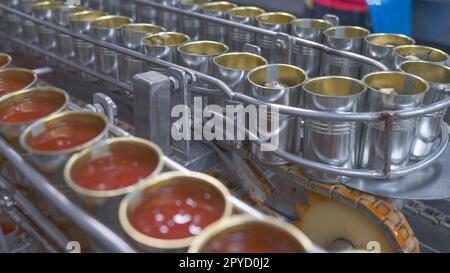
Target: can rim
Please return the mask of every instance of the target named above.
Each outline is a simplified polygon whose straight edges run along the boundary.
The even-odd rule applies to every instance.
[[[236,7],[229,10],[227,12],[229,15],[230,16],[241,18],[255,18],[260,15],[267,12],[265,10],[255,6],[243,6],[239,7]],[[240,11],[243,10],[253,10],[259,12],[259,14],[252,16],[245,16],[233,14],[231,14],[237,12],[235,11]]]
[[[190,56],[205,57],[211,57],[216,56],[227,53],[229,49],[229,47],[225,44],[218,42],[210,40],[199,40],[201,41],[197,41],[187,42],[177,47],[177,51],[182,54]],[[208,44],[220,46],[223,48],[223,51],[219,53],[215,54],[202,54],[190,53],[183,50],[183,46],[184,47],[195,45],[194,46],[199,44]]]
[[[449,60],[449,54],[439,49],[432,47],[422,45],[418,45],[414,44],[416,45],[403,45],[395,47],[393,51],[394,51],[394,55],[399,56],[397,57],[405,58],[406,56],[399,53],[397,52],[405,48],[419,48],[428,50],[436,52],[440,54],[446,58],[440,61],[426,61],[428,62],[437,63],[441,63],[446,61]]]
[[[156,47],[164,48],[165,47],[176,47],[180,45],[182,45],[190,41],[190,37],[187,35],[183,33],[175,32],[159,32],[161,33],[151,34],[147,36],[145,38],[144,36],[143,43],[145,46]],[[168,45],[157,45],[149,43],[150,39],[154,38],[153,37],[161,36],[163,35],[167,35],[172,36],[172,35],[176,36],[183,37],[185,40],[179,43],[172,44]]]
[[[286,12],[266,12],[256,16],[256,20],[261,23],[271,25],[288,25],[292,23],[296,18],[294,15]],[[268,22],[261,19],[261,18],[265,16],[283,16],[290,19],[290,21],[286,23],[278,23]]]
[[[333,26],[324,30],[324,35],[325,35],[331,38],[340,39],[359,39],[364,37],[370,34],[370,31],[367,29],[362,27],[356,26],[349,26],[341,25],[339,26]],[[335,35],[330,34],[329,32],[333,30],[337,30],[338,29],[352,29],[362,31],[362,35],[358,35],[353,37],[347,37],[349,38],[343,37],[339,37]]]
[[[374,75],[391,74],[396,74],[405,76],[412,77],[419,81],[423,84],[425,85],[425,90],[422,91],[414,94],[397,94],[394,96],[399,97],[407,97],[414,96],[422,94],[424,94],[429,91],[429,86],[428,82],[423,79],[422,78],[412,74],[400,71],[377,71],[379,72],[374,72],[366,74],[361,81],[367,86],[367,89],[375,92],[381,94],[386,94],[377,89],[372,87],[368,84],[366,82],[367,78],[368,78]]]
[[[85,11],[81,11],[69,14],[68,17],[69,21],[76,22],[91,22],[100,17],[106,16],[109,14],[107,13],[102,11],[94,10],[83,10]],[[82,18],[82,16],[80,19],[80,16],[88,15],[92,15],[99,15],[93,19],[87,20]]]
[[[29,74],[33,76],[33,78],[31,82],[26,86],[20,89],[10,92],[6,94],[5,95],[9,94],[9,93],[13,93],[30,88],[32,86],[37,82],[38,78],[37,74],[32,70],[23,68],[18,68],[12,67],[10,68],[4,68],[0,69],[0,74],[4,72],[8,72],[10,71],[14,72],[15,71],[20,72],[24,72]]]
[[[208,11],[221,12],[225,12],[229,11],[229,10],[237,7],[237,5],[233,3],[226,1],[218,1],[216,2],[211,2],[203,4],[202,9]],[[222,9],[216,8],[220,6],[228,6],[229,8],[224,10]]]
[[[109,125],[108,121],[104,115],[98,113],[82,111],[64,111],[35,121],[25,129],[22,133],[20,137],[20,145],[28,152],[41,155],[54,155],[69,154],[83,149],[101,140],[107,133],[109,129]],[[54,151],[46,151],[38,150],[33,148],[27,144],[26,138],[31,132],[34,128],[41,125],[51,121],[51,120],[63,117],[69,116],[72,115],[90,115],[103,121],[105,125],[103,129],[97,136],[90,140],[80,145],[73,147],[65,149]]]
[[[302,28],[306,28],[319,29],[324,30],[329,28],[333,26],[329,21],[323,19],[309,18],[298,18],[294,20],[291,23],[294,27],[303,27],[302,26],[297,25],[301,22],[305,22],[308,21],[313,22],[317,22],[326,25],[323,27],[304,27]]]
[[[0,53],[0,58],[3,58],[7,61],[2,65],[0,65],[0,70],[5,68],[11,63],[12,59],[12,58],[9,54],[1,52]]]
[[[419,77],[430,83],[435,84],[439,84],[450,85],[450,78],[448,82],[439,82],[428,80],[422,77],[410,72],[405,71],[403,67],[407,65],[418,64],[428,66],[433,66],[440,69],[446,70],[449,75],[450,75],[450,67],[437,63],[433,62],[421,61],[409,61],[403,62],[400,66],[400,70],[405,73],[411,74]]]
[[[288,64],[267,64],[265,65],[259,66],[249,71],[247,76],[247,80],[253,85],[257,86],[257,87],[269,90],[278,90],[278,88],[270,87],[263,86],[256,83],[251,79],[251,75],[260,69],[265,69],[263,68],[278,66],[278,67],[282,66],[294,69],[301,72],[304,76],[304,80],[297,84],[292,86],[288,86],[287,88],[296,88],[302,86],[308,80],[308,76],[306,72],[302,69],[296,66]]]
[[[132,23],[132,19],[128,17],[124,16],[116,15],[107,15],[96,18],[92,21],[91,22],[91,27],[94,29],[102,30],[115,29],[119,29],[124,25]],[[127,21],[127,23],[120,23],[119,25],[111,27],[104,26],[98,25],[102,22],[110,19],[116,19],[120,20]]]
[[[221,217],[215,222],[228,217],[231,215],[233,207],[228,198],[230,194],[227,188],[219,181],[213,177],[202,173],[189,171],[174,171],[172,172],[167,172],[146,181],[146,183],[142,184],[134,191],[126,195],[122,200],[119,206],[119,221],[126,234],[139,243],[148,247],[163,249],[176,249],[187,248],[192,242],[197,235],[179,239],[160,239],[143,234],[133,227],[128,218],[128,207],[135,198],[139,198],[139,194],[146,189],[172,179],[179,177],[189,177],[196,178],[211,185],[221,193],[224,199],[225,206]],[[216,222],[210,224],[211,225]]]
[[[377,46],[380,47],[389,47],[394,48],[398,46],[407,45],[413,45],[415,44],[415,40],[413,38],[406,35],[394,33],[371,33],[373,34],[369,34],[364,37],[365,42],[371,45]],[[407,44],[395,45],[382,45],[376,44],[370,41],[371,38],[373,37],[377,37],[380,36],[385,36],[398,37],[404,39],[409,42]]]
[[[362,94],[368,90],[367,86],[360,80],[351,77],[345,76],[320,76],[322,77],[317,77],[309,79],[303,86],[303,90],[308,93],[315,96],[319,97],[330,98],[337,98],[335,97],[344,98],[349,98],[354,96],[358,96]],[[323,80],[327,80],[325,79],[341,79],[350,81],[356,83],[362,87],[362,90],[361,90],[354,94],[338,96],[329,96],[317,93],[308,89],[307,90],[307,85],[311,82]]]
[[[208,227],[194,239],[189,248],[187,253],[200,253],[207,243],[217,235],[231,228],[242,225],[253,224],[253,223],[266,225],[272,228],[275,228],[292,236],[305,251],[308,252],[312,251],[313,247],[313,243],[302,231],[289,223],[283,222],[276,218],[271,216],[264,216],[260,218],[255,218],[250,215],[235,215],[216,222]]]
[[[121,27],[123,31],[125,31],[133,33],[155,34],[161,33],[162,32],[166,32],[166,29],[163,27],[155,24],[145,23],[128,23],[130,24],[126,24]],[[146,31],[137,31],[136,32],[135,27],[144,27],[153,28],[157,32],[148,30]]]
[[[159,146],[152,142],[136,137],[120,137],[109,139],[97,145],[87,147],[81,151],[71,156],[67,163],[65,165],[63,173],[66,184],[73,190],[79,194],[85,196],[102,198],[113,197],[123,195],[134,190],[147,180],[159,175],[164,166],[163,153]],[[120,142],[126,143],[130,143],[130,142],[142,144],[153,150],[156,154],[158,158],[158,162],[155,168],[148,176],[137,181],[133,184],[127,187],[110,190],[95,190],[86,188],[81,186],[73,180],[71,173],[72,169],[76,163],[95,149],[97,149],[117,143],[122,143]]]
[[[244,55],[253,57],[265,63],[262,65],[267,65],[268,63],[268,61],[263,57],[259,55],[247,52],[228,52],[214,57],[213,59],[213,63],[219,67],[229,70],[238,71],[250,71],[254,68],[251,69],[241,69],[229,67],[222,65],[217,62],[218,59],[223,58],[229,56],[235,56]],[[259,66],[261,65],[259,65],[255,67],[255,68]]]
[[[25,89],[8,94],[1,97],[0,98],[0,104],[16,96],[17,96],[28,93],[41,92],[41,90],[46,90],[57,93],[62,94],[64,98],[64,102],[59,108],[48,115],[37,119],[27,121],[19,122],[10,122],[0,121],[0,125],[16,125],[18,126],[31,124],[36,121],[62,111],[66,108],[69,103],[70,99],[68,93],[64,90],[63,89],[52,86],[37,86],[39,87],[29,88]]]

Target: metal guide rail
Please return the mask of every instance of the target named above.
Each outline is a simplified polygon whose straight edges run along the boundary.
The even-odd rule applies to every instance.
[[[188,84],[188,92],[210,95],[220,95],[228,97],[229,99],[257,105],[265,105],[278,109],[280,113],[301,118],[312,118],[318,120],[350,122],[358,122],[379,121],[384,122],[387,131],[386,138],[387,147],[382,147],[385,158],[389,160],[392,149],[393,121],[407,119],[441,111],[450,106],[450,98],[438,102],[431,105],[410,110],[374,112],[346,113],[325,112],[264,102],[232,90],[223,82],[211,76],[155,58],[147,56],[138,52],[131,50],[84,35],[75,33],[63,27],[39,19],[4,5],[0,3],[0,9],[49,28],[61,33],[86,41],[100,47],[169,69],[183,71],[183,76]],[[408,166],[392,170],[387,162],[383,170],[354,169],[339,167],[306,159],[294,154],[288,153],[280,149],[275,150],[274,153],[300,167],[308,168],[333,174],[357,178],[378,179],[390,179],[411,174],[432,164],[446,149],[448,140],[447,127],[442,123],[440,137],[434,151],[424,158]],[[27,48],[31,48],[39,53],[59,61],[62,63],[126,90],[132,91],[131,86],[86,67],[81,66],[69,60],[25,42],[18,38],[2,34],[6,38],[15,42]],[[141,4],[145,4],[172,12],[183,14],[226,25],[274,36],[278,35],[278,33],[221,19],[168,6],[161,6],[156,3],[151,2],[135,1]],[[381,69],[385,69],[381,63],[366,57],[357,54],[331,49],[321,44],[288,35],[292,41],[316,48],[332,54],[350,58],[368,64],[377,66]],[[193,87],[191,83],[205,82],[215,87],[215,89],[209,89]],[[265,143],[258,138],[255,143],[260,144]],[[171,81],[178,81],[172,77]]]

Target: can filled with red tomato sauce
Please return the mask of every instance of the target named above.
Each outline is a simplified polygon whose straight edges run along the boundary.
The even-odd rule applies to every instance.
[[[160,173],[164,166],[161,149],[155,144],[144,139],[133,137],[123,137],[110,139],[102,143],[86,149],[72,156],[67,163],[64,169],[64,177],[68,186],[80,196],[86,209],[92,213],[99,220],[111,228],[117,231],[121,231],[118,219],[118,210],[121,199],[124,195],[133,191],[140,185],[148,179],[155,177]]]
[[[119,220],[124,231],[143,251],[181,251],[186,250],[195,237],[211,224],[230,215],[232,211],[232,205],[228,201],[229,192],[225,186],[213,177],[198,172],[168,172],[150,180],[134,192],[128,195],[122,200],[119,210]]]
[[[36,74],[31,70],[20,68],[5,68],[0,70],[0,97],[9,93],[12,93],[24,89],[28,88],[34,85],[38,78]]]
[[[268,216],[263,219],[257,219],[249,215],[240,215],[224,219],[210,226],[200,235],[193,241],[188,251],[191,253],[305,253],[312,248],[312,242],[297,228],[289,224]]]
[[[64,110],[69,102],[69,95],[63,90],[58,88],[47,86],[43,86],[15,92],[4,96],[0,98],[0,134],[11,144],[17,148],[18,140],[21,134],[25,128],[35,121],[61,111]]]

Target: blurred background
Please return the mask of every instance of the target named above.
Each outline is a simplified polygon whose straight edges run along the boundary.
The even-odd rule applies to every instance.
[[[375,33],[400,33],[411,36],[417,41],[417,44],[427,45],[439,48],[448,52],[450,51],[450,0],[234,0],[235,3],[242,5],[254,5],[268,10],[284,11],[293,13],[299,17],[307,17],[320,18],[327,13],[331,13],[339,16],[341,20],[341,25],[357,25],[368,28]]]

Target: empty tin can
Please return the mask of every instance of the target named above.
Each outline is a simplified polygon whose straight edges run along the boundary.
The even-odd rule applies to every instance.
[[[326,20],[316,19],[297,19],[292,22],[291,31],[292,35],[305,39],[320,43],[324,42],[323,41],[323,31],[328,28],[332,26],[332,24]],[[320,71],[321,51],[317,49],[299,45],[295,45],[293,48],[293,64],[303,69],[307,72],[310,77],[315,77],[319,75]]]
[[[22,36],[24,40],[28,43],[33,44],[37,44],[38,40],[38,37],[36,27],[33,21],[27,20],[22,20]],[[32,4],[36,2],[36,0],[20,0],[19,3],[19,9],[23,12],[27,13],[28,14],[32,14]]]
[[[359,162],[360,167],[372,170],[384,170],[387,165],[392,169],[396,169],[407,165],[411,156],[416,133],[417,117],[404,119],[394,120],[386,127],[386,121],[378,121],[364,122],[363,131],[361,141],[361,148]],[[421,105],[424,97],[430,86],[423,79],[413,75],[401,72],[375,72],[367,75],[363,78],[363,82],[368,88],[368,93],[364,110],[368,112],[403,110],[413,109]],[[392,130],[392,134],[387,133],[390,128]],[[385,152],[391,150],[388,156]]]
[[[251,96],[262,101],[272,103],[298,107],[302,98],[301,92],[301,87],[307,79],[307,74],[301,69],[295,66],[284,64],[269,64],[257,67],[249,72],[247,78],[251,85]],[[294,117],[272,112],[269,107],[266,111],[260,108],[258,115],[259,120],[255,120],[256,117],[250,117],[249,122],[249,128],[252,133],[273,146],[291,153],[298,153],[299,144],[298,119]],[[269,151],[264,151],[261,146],[252,143],[252,152],[260,161],[272,164],[284,164],[288,162]]]
[[[73,13],[80,12],[86,10],[86,8],[79,6],[61,6],[53,11],[52,16],[53,22],[61,26],[65,27],[69,27],[69,15]],[[56,35],[56,52],[61,56],[65,58],[72,58],[74,55],[73,45],[73,41],[72,36],[66,34],[58,33]]]
[[[186,34],[190,37],[192,41],[200,40],[202,36],[203,25],[202,27],[202,21],[199,19],[185,15],[180,16],[178,24],[179,24],[179,31]],[[180,0],[178,4],[181,9],[193,12],[200,12],[203,5],[209,2],[209,0]]]
[[[182,45],[186,43],[190,40],[189,36],[181,33],[173,32],[162,32],[157,34],[151,35],[147,37],[143,40],[146,55],[167,61],[175,64],[179,64],[179,55],[177,50],[178,46]],[[166,74],[166,68],[156,65],[152,63],[147,63],[146,66],[149,70],[157,71],[161,73]]]
[[[107,16],[100,17],[91,22],[91,26],[92,30],[91,35],[96,38],[104,41],[116,44],[120,44],[120,33],[122,26],[132,23],[132,20],[128,17],[111,15]],[[119,79],[119,71],[118,67],[119,63],[118,59],[120,54],[116,52],[102,47],[96,46],[95,50],[96,68],[98,72],[111,76],[112,78]]]
[[[244,7],[239,7],[228,10],[228,14],[229,20],[239,23],[252,26],[256,26],[256,17],[266,12],[258,7],[248,6]],[[231,51],[243,51],[245,44],[256,44],[256,37],[255,33],[239,29],[240,28],[229,28],[229,34],[228,32],[229,39],[228,44]]]
[[[223,25],[206,21],[204,25],[203,39],[216,41],[222,43],[228,43],[228,27]],[[237,7],[237,5],[229,2],[223,1],[213,2],[203,5],[202,9],[203,13],[211,16],[216,17],[223,19],[228,19],[228,13],[226,12],[233,8]]]
[[[125,47],[139,52],[144,53],[144,46],[143,40],[146,36],[159,33],[166,30],[162,27],[150,24],[136,23],[134,24],[128,24],[123,26],[121,30],[121,44]],[[135,74],[143,73],[144,69],[144,62],[136,59],[132,57],[125,55],[121,55],[119,61],[119,79],[126,82],[131,84],[132,78]]]
[[[345,168],[357,168],[359,140],[361,127],[361,122],[331,121],[327,121],[304,118],[304,125],[303,157],[313,161]],[[367,88],[358,80],[349,77],[335,76],[313,78],[303,85],[304,94],[304,100],[303,104],[304,108],[314,110],[332,112],[360,112],[364,106],[365,92]],[[350,179],[347,177],[334,175],[308,168],[304,173],[309,177],[317,181],[328,183],[337,183]]]
[[[91,31],[91,22],[100,17],[107,15],[106,13],[99,11],[84,11],[75,13],[69,15],[69,21],[70,29],[75,32],[81,34],[85,34],[89,35]],[[95,52],[95,48],[93,44],[80,39],[73,39],[74,59],[79,64],[90,68],[96,71]],[[95,79],[91,77],[82,73],[81,77],[92,80]]]
[[[291,14],[282,12],[270,12],[268,13],[264,13],[256,17],[258,27],[266,29],[277,32],[290,33],[291,22],[295,19],[295,16]],[[261,49],[261,55],[267,59],[270,63],[277,62],[276,57],[276,50],[275,37],[262,34],[256,34],[256,43]]]
[[[396,46],[407,45],[411,45],[415,44],[415,40],[407,36],[398,34],[380,33],[375,34],[370,34],[364,38],[363,55],[376,60],[384,64],[391,70],[395,70],[394,59],[394,49]],[[372,66],[363,63],[361,71],[361,75],[362,77],[368,73],[375,72],[379,70]]]
[[[180,65],[184,66],[191,69],[210,75],[214,73],[213,57],[226,53],[228,51],[228,47],[224,44],[212,41],[195,41],[186,43],[178,47],[178,50],[180,58]]]
[[[424,96],[423,105],[426,106],[448,98],[450,94],[450,68],[442,65],[419,61],[410,61],[403,63],[400,67],[401,71],[415,75],[423,79],[428,82],[430,89]],[[447,109],[436,112],[427,114],[419,118],[416,133],[416,138],[414,142],[412,155],[417,158],[423,158],[432,152],[433,146],[436,140],[440,135],[440,127],[443,121]]]
[[[53,12],[57,9],[64,5],[61,2],[43,1],[41,2],[37,2],[32,5],[32,9],[33,15],[41,20],[52,21]],[[53,30],[44,26],[38,25],[37,27],[37,31],[39,43],[42,49],[50,51],[56,48],[56,32]]]
[[[370,32],[366,29],[360,27],[350,26],[335,26],[324,31],[324,44],[332,48],[351,52],[361,54],[363,45],[363,40]],[[361,63],[357,61],[342,57],[336,56],[331,54],[323,53],[321,57],[321,75],[326,76],[331,75],[346,76],[359,79]]]
[[[426,46],[418,45],[406,45],[402,46],[394,47],[394,57],[395,69],[399,71],[401,63],[408,61],[425,61],[433,63],[445,65],[449,59],[449,55],[445,52],[441,50],[434,48]]]

